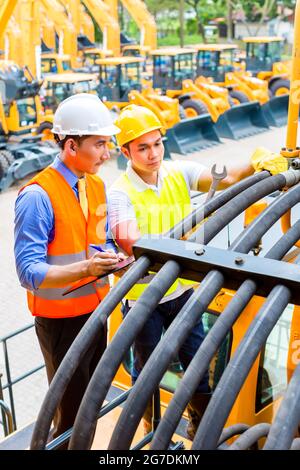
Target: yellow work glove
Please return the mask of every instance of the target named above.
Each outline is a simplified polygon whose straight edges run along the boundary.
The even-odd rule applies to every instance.
[[[258,147],[255,151],[251,157],[251,163],[255,171],[260,171],[265,170],[269,171],[273,175],[277,174],[288,170],[288,160],[280,154],[274,153],[263,147]]]

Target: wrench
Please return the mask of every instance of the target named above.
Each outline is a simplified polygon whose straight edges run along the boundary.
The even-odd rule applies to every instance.
[[[223,167],[223,171],[219,173],[216,170],[216,164],[214,164],[211,170],[212,180],[212,182],[206,198],[205,202],[209,201],[214,195],[220,181],[227,177],[227,171],[226,166]]]

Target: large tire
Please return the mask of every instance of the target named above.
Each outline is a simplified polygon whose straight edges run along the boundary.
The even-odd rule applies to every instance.
[[[235,103],[235,105],[246,103],[250,102],[249,101],[249,99],[246,94],[240,91],[236,90],[232,90],[229,92],[231,100]]]
[[[9,167],[10,166],[5,157],[1,154],[0,155],[0,180],[4,177]]]
[[[2,150],[1,152],[0,150],[0,155],[2,155],[6,160],[9,165],[11,165],[14,161],[15,159],[13,153],[8,150]]]
[[[50,132],[53,126],[52,122],[46,121],[40,124],[36,130],[36,134],[41,134],[43,135],[43,139],[41,140],[53,140],[53,134]]]
[[[287,94],[289,94],[290,88],[290,81],[287,79],[278,79],[270,85],[270,90],[273,96],[279,96]]]
[[[186,118],[190,118],[209,113],[208,109],[204,103],[200,100],[188,99],[184,101],[181,104],[184,109],[185,114]]]

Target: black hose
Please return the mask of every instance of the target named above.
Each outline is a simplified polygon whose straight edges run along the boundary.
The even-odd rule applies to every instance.
[[[156,450],[167,449],[169,443],[185,408],[190,400],[205,372],[212,358],[233,325],[255,293],[257,287],[255,282],[249,279],[242,284],[231,301],[226,307],[204,340],[190,364],[181,381],[157,429],[152,442],[151,449]],[[265,211],[246,228],[241,236],[231,245],[230,249],[242,252],[251,248],[280,216],[286,212],[286,208],[296,204],[300,196],[300,187],[295,187],[268,207]],[[276,259],[282,258],[299,238],[300,230],[300,224],[297,224],[298,231],[293,226],[267,254],[266,257]]]
[[[176,225],[168,232],[164,235],[167,237],[179,239],[187,232],[193,228],[212,213],[221,207],[240,193],[260,181],[264,180],[270,176],[269,172],[263,171],[246,178],[230,187],[222,191],[206,203],[197,208],[184,219],[184,228],[181,223]],[[185,229],[183,233],[183,228]]]
[[[91,439],[93,430],[96,423],[95,414],[96,409],[92,410],[94,415],[91,415],[91,395],[92,385],[94,393],[93,397],[95,402],[99,405],[99,389],[102,393],[103,385],[103,368],[101,363],[105,358],[105,352],[91,381],[79,410],[74,427],[75,432],[70,444],[70,448],[82,449],[91,444]],[[197,290],[190,298],[184,307],[185,316],[177,316],[174,321],[177,321],[178,327],[182,331],[187,331],[187,335],[192,328],[193,317],[199,318],[199,312],[204,311],[220,289],[224,280],[222,275],[216,271],[212,271],[201,284]],[[177,349],[177,342],[170,338],[167,331],[165,336],[169,341],[167,348],[160,352],[160,357],[165,358],[166,355],[172,357]],[[151,395],[148,391],[148,387],[152,387],[152,383],[144,382],[143,396],[148,396],[147,400],[140,405],[139,401],[140,418],[146,407]],[[122,328],[119,328],[118,333],[122,330],[122,336],[126,338],[130,334],[129,347],[137,333],[132,335],[124,321]],[[116,348],[111,348],[109,356],[113,356],[112,352],[116,355],[118,355],[118,361],[120,356]],[[130,415],[129,419],[134,421],[138,411],[134,404],[134,416]],[[106,381],[105,393],[109,388],[110,382]],[[128,318],[137,304],[127,314],[125,321]],[[110,369],[109,374],[113,377],[115,371]],[[106,397],[104,392],[101,397],[100,401]],[[83,435],[82,426],[87,435]],[[84,420],[89,420],[86,427]],[[148,288],[143,295],[150,289],[150,284]],[[120,361],[115,364],[117,368]],[[136,317],[138,315],[134,315],[133,322]],[[101,377],[101,383],[99,383],[99,377]],[[144,368],[138,379],[139,379],[145,368]],[[86,436],[90,437],[88,442]],[[188,316],[190,321],[185,318]],[[130,394],[127,401],[131,398]],[[130,424],[127,422],[126,427]],[[155,363],[155,367],[159,367]],[[129,348],[127,347],[124,352]]]
[[[53,379],[50,385],[41,407],[34,429],[31,442],[31,449],[44,449],[47,441],[51,423],[58,405],[75,371],[82,356],[98,334],[110,315],[131,287],[142,277],[149,267],[150,261],[144,257],[138,260],[130,269],[123,278],[118,281],[109,294],[97,308],[86,323],[68,351]],[[263,171],[245,179],[224,191],[212,200],[202,206],[196,209],[166,234],[172,238],[179,238],[185,233],[184,229],[187,225],[193,227],[198,223],[233,197],[239,192],[261,180],[271,177],[268,172]]]
[[[240,436],[238,437],[232,445],[228,447],[228,450],[246,450],[256,443],[263,437],[267,436],[271,427],[269,423],[260,423],[253,426],[246,431]]]
[[[82,356],[97,336],[102,327],[104,326],[109,316],[127,293],[129,288],[136,284],[150,266],[150,260],[145,257],[141,257],[127,272],[126,278],[121,278],[119,282],[114,286],[112,290],[99,305],[85,324],[76,338],[60,365],[51,383],[44,399],[34,428],[30,446],[31,450],[41,450],[45,448],[47,441],[51,423],[57,407],[65,390],[73,375]]]
[[[267,195],[275,191],[283,188],[286,184],[286,177],[282,174],[278,174],[258,183],[239,194],[234,199],[234,204],[230,201],[222,207],[213,215],[209,218],[205,224],[201,226],[194,232],[190,238],[190,241],[205,244],[212,240],[219,232],[225,226],[252,204]]]
[[[215,449],[224,425],[236,398],[261,348],[264,343],[289,302],[291,297],[290,290],[284,286],[278,284],[270,293],[267,299],[255,317],[238,347],[233,357],[227,366],[222,376],[210,402],[203,416],[193,442],[192,449]]]
[[[242,423],[237,423],[239,424],[235,424],[223,429],[222,433],[218,442],[218,448],[222,445],[229,439],[237,435],[241,435],[242,434],[249,429],[250,425]]]
[[[148,360],[135,385],[133,388],[113,433],[112,438],[109,445],[109,449],[128,449],[139,421],[146,406],[148,400],[156,386],[158,385],[161,378],[166,369],[171,358],[178,349],[186,337],[186,331],[190,332],[192,328],[203,312],[195,308],[193,313],[184,312],[185,306],[175,319],[166,334]],[[184,315],[187,319],[187,330],[183,330],[183,321],[180,317]],[[258,183],[250,190],[249,199],[252,192],[258,195],[257,187],[261,184]],[[264,184],[264,192],[270,181],[268,179]],[[237,214],[240,208],[238,204],[234,205]],[[281,185],[285,179],[282,174],[280,176]],[[170,342],[176,345],[174,349],[170,348]],[[231,202],[233,203],[241,196],[239,195]],[[193,301],[194,296],[189,300]],[[202,283],[207,280],[207,276]],[[212,279],[211,283],[215,282]]]
[[[272,425],[266,442],[263,450],[288,450],[291,446],[300,421],[300,365],[298,365],[293,374],[274,421]]]
[[[81,412],[83,416],[87,413],[81,410],[84,409],[83,405],[82,403],[82,407],[80,407],[78,414],[79,423],[77,427],[81,429],[80,434],[80,443],[78,440],[76,444],[74,444],[75,440],[75,437],[71,439],[70,448],[81,448],[81,450],[85,446],[90,444],[91,436],[93,434],[93,430],[95,426],[96,415],[94,412],[94,422],[89,424],[91,425],[90,433],[90,437],[87,437],[87,435],[84,439],[83,436],[82,426],[80,423],[80,418]],[[268,177],[268,173],[262,172],[262,174],[253,176],[249,178],[247,182],[247,187],[253,181],[259,181]],[[73,432],[73,436],[77,435],[76,426],[77,419],[76,419],[74,428]],[[101,401],[98,396],[97,400],[98,406],[101,406]],[[182,234],[182,228],[181,230],[177,230],[177,236]],[[221,198],[220,197],[219,202],[221,204],[223,203],[223,199]],[[213,206],[211,210],[215,210],[217,207],[215,206],[217,205]],[[103,382],[103,377],[101,373],[101,385]],[[117,352],[114,352],[112,356],[116,357]],[[111,349],[111,344],[107,350],[107,351]],[[106,389],[107,385],[104,385],[103,389]],[[245,186],[243,186],[239,185],[240,188]],[[89,403],[90,399],[86,401]],[[232,188],[228,188],[230,189],[225,192],[227,192]],[[97,375],[95,372],[94,376],[95,376]],[[86,394],[88,394],[88,390],[87,390]],[[93,378],[91,382],[95,379]],[[99,383],[99,380],[96,381]],[[92,388],[88,389],[92,390]],[[259,178],[256,177],[259,176]],[[198,221],[200,220],[199,218]],[[123,324],[122,327],[123,329]]]

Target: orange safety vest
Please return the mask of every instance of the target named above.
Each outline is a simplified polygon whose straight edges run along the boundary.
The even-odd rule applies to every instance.
[[[54,211],[55,231],[54,240],[48,245],[47,260],[48,265],[65,265],[88,259],[90,244],[103,244],[106,240],[106,219],[107,215],[105,190],[103,182],[99,177],[92,175],[86,175],[88,207],[89,212],[87,222],[85,218],[79,203],[73,190],[60,173],[52,167],[48,167],[26,184],[20,191],[21,192],[27,185],[38,184],[46,191],[49,197]],[[27,292],[28,305],[32,315],[53,318],[62,318],[78,316],[92,312],[109,291],[109,285],[107,276],[63,297],[62,293],[76,283],[69,284],[61,288],[41,288]],[[83,282],[89,281],[86,277]]]

